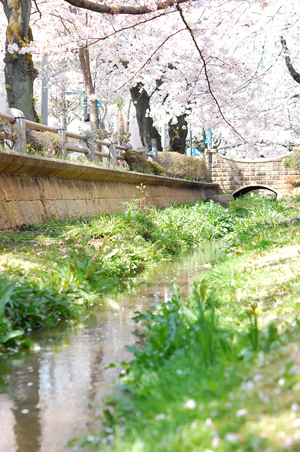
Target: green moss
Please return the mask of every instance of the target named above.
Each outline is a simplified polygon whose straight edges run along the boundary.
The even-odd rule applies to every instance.
[[[161,166],[158,162],[150,161],[149,160],[150,169],[151,167],[152,174],[162,176],[166,176],[166,174],[165,170],[162,165]]]

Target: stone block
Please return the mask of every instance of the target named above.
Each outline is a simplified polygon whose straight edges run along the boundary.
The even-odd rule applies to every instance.
[[[104,197],[105,196],[104,189],[105,183],[102,181],[92,181],[90,182],[91,192],[91,199],[100,199]]]
[[[69,203],[64,200],[58,199],[57,198],[56,203],[57,208],[56,213],[59,219],[64,219],[71,218],[76,216],[81,217],[81,213],[77,207],[77,202],[76,204],[72,206],[72,210]]]
[[[62,190],[62,199],[68,200],[72,199],[83,200],[87,200],[92,198],[92,191],[90,185],[88,181],[78,181],[71,179],[73,180],[68,180],[68,181],[65,185],[66,189]]]
[[[59,181],[58,179],[43,177],[44,178],[40,178],[40,181],[43,199],[52,200],[60,199],[62,187],[60,186]]]
[[[27,195],[27,191],[22,188],[22,184],[20,182],[20,175],[16,174],[0,174],[0,182],[1,194],[4,200],[8,202],[10,201],[25,200]]]
[[[15,226],[14,225],[14,220],[12,224],[11,225],[11,220],[12,220],[11,216],[13,212],[12,213],[11,207],[9,204],[9,203],[2,201],[0,204],[0,230],[6,230],[10,229]]]
[[[266,175],[266,171],[257,171],[256,174],[258,176],[265,176]]]
[[[43,222],[43,219],[41,211],[39,207],[39,203],[35,201],[16,201],[17,206],[21,216],[21,224],[30,224],[34,223],[39,224]]]
[[[6,204],[10,207],[9,208],[7,216],[9,221],[12,228],[14,228],[24,223],[24,219],[19,207],[19,202],[17,201],[10,201],[10,202]]]
[[[43,221],[48,221],[58,218],[58,211],[57,207],[56,200],[44,200],[42,201],[44,212],[42,216],[43,216]]]

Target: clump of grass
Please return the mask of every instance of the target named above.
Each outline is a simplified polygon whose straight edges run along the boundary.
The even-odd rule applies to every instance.
[[[22,345],[30,348],[36,345],[26,336],[26,332],[46,327],[52,327],[56,325],[63,319],[67,319],[73,317],[76,307],[69,302],[77,296],[69,292],[68,287],[61,286],[59,290],[48,286],[44,287],[34,281],[28,281],[24,278],[17,279],[10,279],[0,274],[0,346],[4,351],[6,348]]]
[[[58,134],[51,132],[41,132],[32,130],[26,132],[26,144],[27,142],[26,149],[27,153],[36,155],[54,157],[52,156],[60,157],[63,145],[63,140]]]
[[[128,348],[135,356],[134,364],[131,362],[131,369],[135,368],[135,372],[142,372],[146,368],[155,370],[162,365],[172,356],[175,351],[182,350],[189,346],[200,351],[203,358],[203,363],[206,367],[214,361],[215,345],[214,336],[215,330],[213,297],[211,295],[208,297],[209,303],[209,307],[203,303],[203,297],[196,290],[194,293],[196,304],[185,301],[178,295],[178,288],[175,284],[173,299],[167,303],[151,303],[151,307],[155,310],[149,310],[144,313],[138,313],[134,319],[135,322],[146,321],[146,329],[147,341],[144,348],[140,349],[135,346]],[[208,315],[206,310],[211,311]]]
[[[175,206],[162,210],[149,206],[146,188],[142,184],[139,188],[139,196],[129,204],[124,212],[73,221],[53,222],[43,225],[25,225],[17,231],[0,234],[0,269],[6,278],[18,281],[19,293],[30,286],[32,310],[39,302],[42,291],[67,304],[73,313],[72,306],[76,306],[79,299],[83,305],[106,291],[119,290],[125,280],[136,276],[145,269],[163,260],[168,260],[179,254],[182,249],[189,246],[197,246],[204,241],[223,238],[228,257],[250,249],[261,252],[271,246],[281,246],[291,240],[285,232],[287,223],[291,229],[296,241],[297,222],[290,225],[286,220],[295,216],[295,212],[277,201],[253,199],[235,201],[226,208],[214,203],[197,203],[187,206]],[[51,326],[46,320],[39,325]],[[0,320],[4,326],[7,314]],[[30,317],[23,310],[24,318]],[[226,284],[226,278],[222,281],[225,288]],[[12,324],[11,331],[16,328]],[[64,293],[69,296],[64,299]]]
[[[206,178],[206,173],[207,171],[205,159],[201,158],[188,157],[185,155],[175,152],[158,152],[158,163],[163,167],[165,171],[168,176],[173,177],[194,180],[198,181]]]

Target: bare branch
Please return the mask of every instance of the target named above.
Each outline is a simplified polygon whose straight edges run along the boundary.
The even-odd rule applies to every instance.
[[[138,26],[149,22],[157,19],[164,15],[169,14],[176,12],[177,11],[168,11],[170,12],[160,14],[156,16],[148,18],[144,20],[140,21],[128,26],[125,26],[119,29],[114,28],[114,32],[106,35],[102,37],[98,38],[89,37],[88,39],[89,43],[88,41],[83,47],[88,47],[99,42],[107,39],[119,33],[132,28],[138,27]],[[82,42],[82,39],[78,39],[78,41]]]
[[[39,14],[40,19],[42,16],[41,12],[37,3],[36,0],[34,0],[34,5],[35,3],[36,10]]]
[[[99,13],[103,13],[113,15],[118,14],[141,15],[151,13],[160,10],[173,6],[176,4],[186,3],[190,0],[171,0],[159,1],[156,6],[157,6],[155,11],[147,6],[130,6],[124,5],[108,6],[102,3],[95,2],[88,0],[64,0],[68,3],[76,7],[92,11]]]

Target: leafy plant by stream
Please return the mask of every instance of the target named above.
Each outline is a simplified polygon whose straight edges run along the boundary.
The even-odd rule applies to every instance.
[[[22,280],[14,280],[4,277],[0,277],[0,345],[4,345],[12,341],[16,341],[21,337],[20,344],[33,349],[37,349],[37,345],[28,337],[24,337],[25,330],[30,331],[37,328],[46,327],[51,327],[55,325],[63,318],[70,318],[72,315],[72,308],[69,302],[69,297],[66,290],[62,290],[58,293],[49,287],[42,288],[34,281],[29,282]]]
[[[258,451],[278,452],[284,450],[299,451],[300,406],[299,401],[300,376],[298,355],[300,344],[298,318],[298,291],[292,293],[282,303],[289,311],[292,321],[287,326],[280,318],[274,323],[274,311],[263,314],[263,310],[246,301],[232,307],[226,300],[229,291],[224,287],[211,288],[210,279],[214,273],[213,268],[195,288],[193,298],[186,300],[180,299],[175,285],[173,298],[170,302],[155,305],[155,310],[137,314],[135,321],[145,321],[145,342],[142,348],[130,348],[136,357],[128,364],[121,363],[123,369],[119,383],[108,401],[104,427],[102,434],[80,439],[76,444],[98,451],[192,451]],[[235,260],[228,263],[231,270],[239,263]]]

